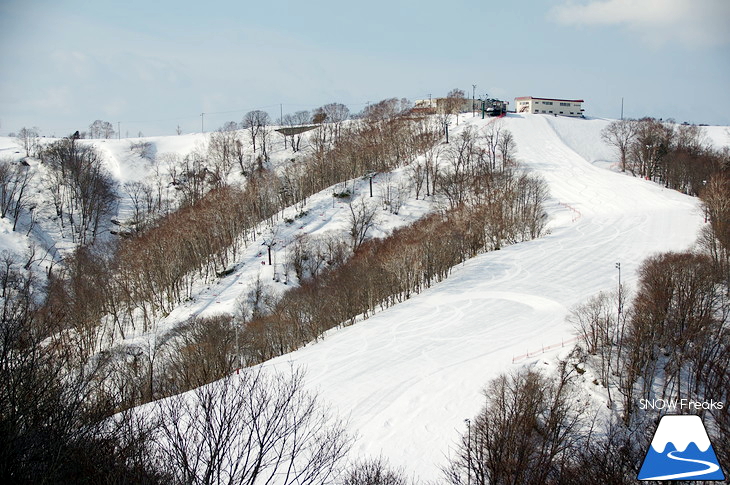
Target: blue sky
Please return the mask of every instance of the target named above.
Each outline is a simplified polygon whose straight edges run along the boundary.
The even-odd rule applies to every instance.
[[[342,102],[356,113],[369,103],[390,97],[421,98],[442,96],[456,86],[471,95],[474,83],[477,97],[486,94],[513,102],[516,96],[582,98],[587,115],[618,118],[623,96],[627,117],[651,116],[700,123],[730,125],[730,0],[523,0],[501,1],[453,0],[449,2],[423,0],[350,2],[342,1],[148,1],[2,0],[0,4],[0,135],[35,125],[46,135],[66,135],[99,119],[121,124],[122,136],[173,134],[178,125],[186,132],[200,131],[202,111],[207,132],[230,120],[239,121],[248,110],[265,109],[277,119],[282,105],[284,113],[313,108],[331,102]]]

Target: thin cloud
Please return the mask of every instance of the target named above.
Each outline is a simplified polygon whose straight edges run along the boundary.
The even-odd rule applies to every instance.
[[[645,43],[658,47],[668,44],[678,44],[691,48],[719,46],[730,43],[730,1],[726,0],[594,0],[586,2],[577,2],[570,0],[550,10],[549,17],[562,24],[579,26],[612,25],[623,26],[638,35]]]

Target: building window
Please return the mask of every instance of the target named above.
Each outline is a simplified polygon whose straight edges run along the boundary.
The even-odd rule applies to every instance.
[[[569,108],[570,104],[571,103],[562,102],[561,101],[560,106],[568,106]]]

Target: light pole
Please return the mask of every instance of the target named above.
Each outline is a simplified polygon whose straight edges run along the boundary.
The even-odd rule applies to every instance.
[[[472,104],[473,118],[475,115],[475,94],[476,84],[474,84],[472,85],[473,89]]]
[[[646,145],[648,158],[645,170],[645,177],[649,180],[653,180],[654,150],[654,146],[653,142]]]
[[[241,357],[239,341],[239,334],[238,323],[235,323],[235,339],[237,358],[238,363],[238,367],[236,370],[236,374],[238,374],[239,373],[242,366],[241,363]]]
[[[618,311],[619,319],[622,312],[621,303],[621,289],[622,291],[621,284],[621,264],[622,263],[618,262],[614,265],[618,271],[618,296],[619,300],[618,307]]]
[[[615,266],[618,271],[618,312],[617,310],[618,315],[618,319],[617,323],[620,327],[620,323],[622,312],[622,296],[621,273],[621,262],[616,262]]]
[[[468,430],[467,453],[467,485],[470,485],[471,461],[471,440],[470,423],[470,419],[466,418],[465,421]]]

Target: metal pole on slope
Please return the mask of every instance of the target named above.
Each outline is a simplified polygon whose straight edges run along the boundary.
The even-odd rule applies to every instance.
[[[476,84],[473,84],[472,87],[473,87],[472,106],[472,110],[473,118],[475,115],[475,94]]]
[[[467,485],[470,485],[471,463],[471,436],[470,423],[470,419],[466,418],[465,421],[468,429],[467,452],[467,473],[468,471],[467,480]]]
[[[618,317],[620,321],[620,319],[622,312],[622,306],[621,293],[622,289],[621,284],[621,266],[620,262],[616,262],[615,266],[618,271]]]
[[[239,364],[237,370],[236,368],[236,373],[237,375],[240,371],[241,367],[241,357],[239,341],[239,334],[238,325],[236,322],[235,327],[236,351],[237,355],[237,359]]]

